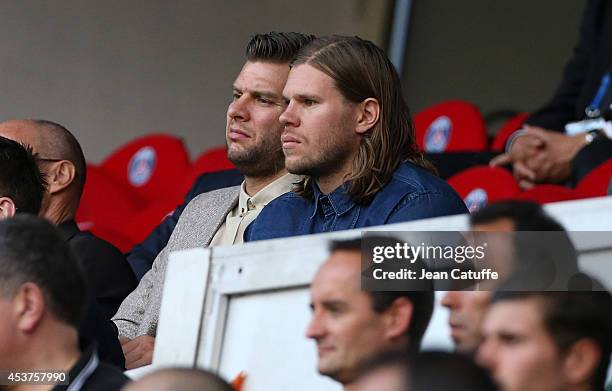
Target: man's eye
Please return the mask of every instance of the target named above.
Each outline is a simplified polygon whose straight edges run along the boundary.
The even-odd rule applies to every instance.
[[[241,96],[241,94],[237,92],[234,92],[232,95],[233,100],[239,99]]]
[[[304,105],[307,106],[312,106],[316,104],[317,102],[311,99],[305,99],[304,101]]]
[[[273,102],[271,100],[263,98],[257,98],[257,100],[259,103],[266,104],[272,104]]]

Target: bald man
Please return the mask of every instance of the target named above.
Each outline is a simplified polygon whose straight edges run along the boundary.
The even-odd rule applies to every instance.
[[[200,391],[204,390],[209,391],[233,391],[232,387],[219,377],[207,371],[197,369],[179,368],[170,368],[158,370],[146,375],[134,382],[127,384],[121,391]]]
[[[80,145],[74,135],[63,126],[53,122],[44,120],[14,120],[0,123],[0,136],[8,138],[31,146],[38,158],[40,171],[44,174],[48,183],[39,215],[57,225],[63,237],[83,264],[90,289],[108,319],[115,313],[123,300],[137,285],[136,279],[122,253],[109,243],[88,232],[81,232],[74,220],[86,179],[86,161]]]

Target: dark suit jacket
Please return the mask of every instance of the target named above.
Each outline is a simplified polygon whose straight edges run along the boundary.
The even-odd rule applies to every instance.
[[[115,314],[121,303],[129,293],[137,287],[137,281],[123,254],[111,244],[95,236],[87,231],[80,231],[75,221],[69,220],[58,226],[63,238],[68,242],[73,252],[81,263],[92,295],[98,303],[106,318],[109,319]]]
[[[562,79],[553,97],[546,105],[535,112],[525,122],[551,130],[564,131],[564,126],[569,122],[582,120],[585,116],[585,109],[592,101],[599,87],[603,75],[610,70],[612,63],[612,6],[608,0],[590,0],[584,12],[579,38],[571,59],[566,64]]]
[[[129,263],[139,282],[146,272],[150,270],[155,259],[161,250],[166,247],[171,234],[187,204],[194,198],[200,194],[214,190],[239,185],[244,180],[244,176],[236,169],[202,174],[195,181],[184,200],[183,204],[176,208],[174,212],[160,223],[143,242],[135,246],[127,257]]]

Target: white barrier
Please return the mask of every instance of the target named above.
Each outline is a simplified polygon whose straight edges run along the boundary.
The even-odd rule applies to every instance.
[[[316,374],[316,356],[314,343],[304,338],[304,331],[310,317],[308,286],[320,264],[327,258],[329,240],[360,236],[360,230],[355,230],[250,243],[238,246],[191,250],[173,253],[168,267],[155,350],[154,366],[180,365],[211,368],[230,380],[243,370],[248,374],[243,390],[339,390],[338,385]],[[612,197],[547,205],[547,210],[570,231],[594,229],[612,231]],[[597,271],[597,276],[607,281],[612,281],[612,236],[594,240],[587,234],[571,234],[580,255],[580,266],[588,271]],[[367,230],[404,231],[466,230],[468,216],[452,216],[371,228]],[[438,305],[423,343],[425,347],[450,348],[449,330],[446,324],[446,311]]]

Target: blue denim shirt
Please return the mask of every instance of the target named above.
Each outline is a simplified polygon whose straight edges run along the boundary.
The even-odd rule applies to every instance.
[[[421,168],[409,163],[403,163],[394,172],[390,181],[374,198],[369,205],[356,205],[346,193],[347,183],[328,194],[323,194],[313,180],[313,199],[307,199],[292,192],[286,193],[272,201],[263,209],[258,217],[247,229],[244,236],[245,241],[251,241],[293,236],[358,228],[402,222],[433,217],[467,213],[468,211],[462,200],[452,188],[444,181]]]

